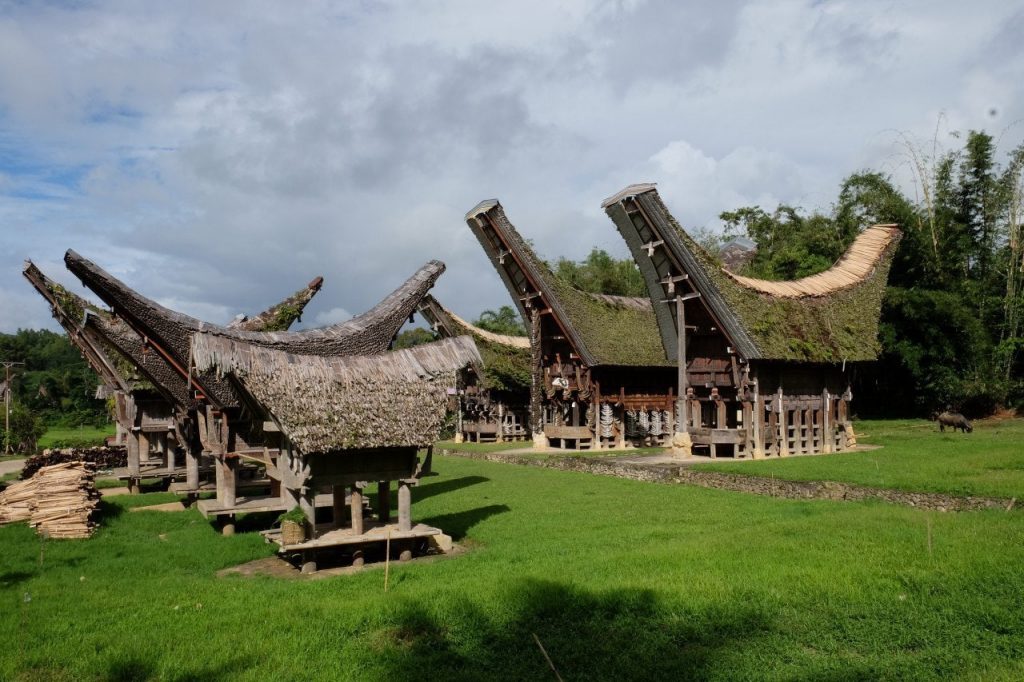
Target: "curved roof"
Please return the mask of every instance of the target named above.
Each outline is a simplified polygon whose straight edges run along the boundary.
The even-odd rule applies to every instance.
[[[809,362],[867,361],[876,359],[879,351],[878,324],[888,274],[901,233],[894,225],[868,227],[831,269],[796,281],[776,282],[742,277],[727,271],[682,229],[661,199],[653,183],[629,186],[601,204],[627,243],[645,279],[652,302],[673,297],[676,281],[699,298],[688,305],[703,305],[741,358]],[[655,312],[663,346],[669,358],[676,360],[677,335],[676,306],[658,306]]]
[[[234,384],[272,417],[295,447],[305,454],[388,447],[427,446],[435,442],[445,418],[448,390],[456,386],[456,372],[482,360],[472,340],[464,335],[406,349],[371,355],[333,356],[295,355],[212,334],[198,333],[192,339],[193,356],[198,370],[228,375]]]
[[[443,331],[449,336],[455,336],[466,334],[476,337],[484,341],[508,347],[528,350],[530,346],[528,337],[500,334],[488,331],[470,323],[442,305],[432,296],[428,294],[421,302],[419,306],[419,311],[435,327],[444,327]]]
[[[525,301],[536,294],[551,311],[572,346],[588,366],[666,366],[670,365],[660,341],[654,311],[649,301],[637,298],[594,294],[582,291],[557,277],[546,263],[538,257],[508,219],[500,202],[494,199],[481,202],[466,214],[467,223],[491,260],[524,319],[528,319]]]
[[[151,345],[183,376],[188,374],[191,336],[198,333],[215,335],[299,355],[319,355],[332,356],[380,353],[387,349],[395,335],[414,310],[416,305],[444,270],[444,264],[439,261],[430,261],[398,288],[369,311],[347,321],[327,327],[296,332],[276,331],[266,332],[246,331],[209,323],[169,309],[139,294],[95,264],[71,250],[65,254],[65,265]],[[194,377],[219,405],[236,404],[235,395],[228,385],[213,375]]]
[[[871,275],[891,243],[899,239],[900,232],[894,224],[870,226],[858,236],[839,260],[829,270],[796,280],[776,281],[751,278],[735,274],[725,268],[721,268],[726,275],[743,286],[774,297],[789,298],[824,296],[861,283]]]

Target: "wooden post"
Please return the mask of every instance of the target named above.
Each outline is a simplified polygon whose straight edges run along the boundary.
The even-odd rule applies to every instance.
[[[504,441],[504,435],[503,431],[504,421],[504,405],[500,401],[498,404],[498,423],[496,437],[496,441],[494,442],[500,443]]]
[[[345,501],[346,491],[346,486],[342,485],[334,485],[332,489],[333,499],[332,497],[333,507],[333,524],[335,528],[340,528],[344,527],[346,520],[346,505]]]
[[[765,457],[765,453],[764,446],[765,442],[764,435],[764,417],[765,411],[764,404],[764,400],[760,393],[759,383],[755,377],[753,382],[754,390],[751,425],[753,444],[751,455],[753,459],[760,459]]]
[[[309,539],[314,539],[317,537],[315,507],[316,490],[311,486],[304,486],[300,491],[299,500],[299,505],[306,517],[310,530]]]
[[[378,481],[378,518],[380,522],[385,524],[389,522],[390,518],[390,481]]]
[[[541,331],[540,315],[535,305],[530,308],[530,337],[531,355],[530,423],[533,442],[535,448],[542,449],[547,445],[543,432],[544,427],[541,398],[542,368]]]
[[[225,507],[233,507],[236,503],[236,490],[237,488],[236,471],[233,460],[228,459],[222,455],[218,455],[215,462],[217,496],[218,502]]]
[[[127,433],[127,464],[129,477],[137,477],[140,475],[140,447],[138,434],[134,433]]]
[[[196,452],[192,446],[186,448],[186,482],[187,488],[191,491],[197,491],[200,486],[200,454]]]
[[[684,299],[681,295],[677,295],[676,300],[677,326],[677,389],[678,401],[677,414],[682,415],[683,419],[677,419],[675,425],[675,433],[681,434],[688,433],[689,410],[686,403],[687,399],[688,378],[686,360],[686,332]]]
[[[160,436],[160,441],[164,455],[166,468],[172,473],[175,468],[175,445],[168,433],[162,433]]]
[[[138,438],[140,462],[145,463],[149,462],[150,447],[150,443],[148,435],[140,429],[138,433]]]
[[[790,437],[789,412],[787,411],[783,396],[783,390],[780,385],[777,391],[775,398],[778,415],[779,432],[779,441],[778,456],[783,457],[790,455]]]
[[[351,516],[351,527],[354,535],[362,535],[364,532],[363,501],[362,486],[359,482],[351,486],[350,502]]]
[[[411,489],[408,481],[404,480],[399,482],[398,493],[398,510],[399,532],[409,532],[412,528],[411,519]]]

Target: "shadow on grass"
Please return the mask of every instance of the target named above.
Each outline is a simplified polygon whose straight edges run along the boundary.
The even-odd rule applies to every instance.
[[[413,679],[428,670],[439,679],[556,679],[538,643],[538,639],[563,679],[701,679],[716,675],[728,679],[730,663],[724,659],[738,643],[763,634],[770,628],[768,617],[755,606],[734,604],[695,612],[671,610],[662,605],[653,590],[625,589],[598,592],[545,580],[524,580],[509,590],[499,616],[489,615],[467,601],[435,612],[422,602],[401,606],[387,620],[383,628],[371,634],[370,650],[384,667],[387,679]]]
[[[123,506],[111,503],[104,500],[100,499],[96,508],[93,514],[93,519],[101,526],[108,522],[121,516],[125,511]]]
[[[31,571],[13,571],[1,574],[0,575],[0,587],[6,587],[16,585],[35,577],[38,573]]]
[[[110,664],[103,679],[119,682],[132,682],[159,679],[156,668],[150,661],[136,657],[118,658]],[[240,656],[236,656],[228,660],[218,664],[199,666],[180,675],[174,675],[173,679],[183,682],[193,682],[224,679],[230,677],[234,673],[238,673],[248,669],[251,662]]]
[[[456,513],[434,516],[416,520],[422,523],[439,528],[455,540],[460,540],[465,536],[469,529],[484,520],[492,516],[510,511],[508,505],[491,505]]]
[[[416,488],[413,494],[414,501],[426,499],[433,496],[450,492],[490,481],[487,477],[473,475],[450,479],[441,480],[423,485]]]

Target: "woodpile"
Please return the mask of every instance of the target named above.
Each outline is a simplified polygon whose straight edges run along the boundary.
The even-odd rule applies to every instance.
[[[110,469],[127,466],[127,449],[123,446],[109,447],[48,449],[39,454],[34,455],[26,459],[21,475],[21,480],[27,480],[43,467],[70,462],[87,462],[93,464],[98,469]]]
[[[31,479],[13,484],[0,493],[0,524],[27,521],[42,536],[52,538],[88,538],[96,525],[90,518],[100,498],[95,488],[93,477],[94,469],[92,464],[79,461],[42,467]]]

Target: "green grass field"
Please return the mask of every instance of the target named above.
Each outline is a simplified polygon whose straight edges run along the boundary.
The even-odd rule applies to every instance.
[[[754,461],[718,462],[698,465],[698,469],[740,473],[794,480],[831,480],[885,488],[1024,499],[1024,419],[977,422],[973,433],[939,432],[936,423],[922,420],[863,421],[855,424],[859,442],[884,446],[877,450],[821,456],[806,456]]]
[[[1000,512],[940,514],[883,504],[785,500],[684,486],[674,486],[436,456],[435,470],[414,493],[413,519],[442,527],[469,550],[460,556],[391,566],[389,591],[384,594],[382,569],[315,581],[215,576],[216,570],[271,554],[256,532],[223,537],[196,513],[125,512],[126,507],[174,499],[165,493],[107,499],[102,528],[88,541],[43,542],[23,525],[0,527],[0,642],[0,679],[26,680],[505,679],[555,679],[533,637],[538,637],[564,680],[601,679],[940,679],[1017,680],[1024,677],[1024,570],[1024,515]]]
[[[94,445],[103,445],[105,437],[114,435],[114,428],[111,424],[104,427],[90,427],[86,426],[70,428],[50,428],[39,440],[37,445],[41,449],[57,447],[86,447]]]

